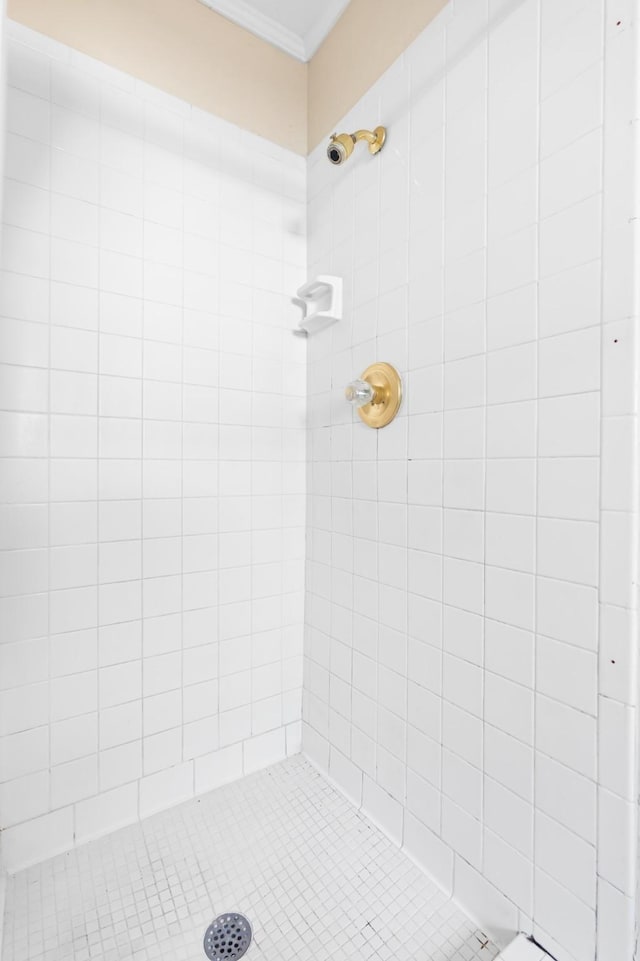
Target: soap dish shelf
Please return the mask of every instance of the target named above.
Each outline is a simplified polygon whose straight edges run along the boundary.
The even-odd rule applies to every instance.
[[[315,279],[301,286],[297,291],[297,295],[292,301],[302,308],[303,315],[298,327],[307,334],[315,333],[342,319],[343,307],[343,283],[342,278],[328,275],[320,275]]]

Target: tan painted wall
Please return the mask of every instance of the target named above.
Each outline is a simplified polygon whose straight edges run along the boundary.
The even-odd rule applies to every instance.
[[[302,154],[306,152],[307,66],[212,11],[196,0],[8,0],[9,17],[216,115]]]
[[[445,5],[448,0],[353,0],[308,65],[302,63],[202,5],[198,0],[8,0],[9,17],[261,136],[302,154],[315,147]]]
[[[309,64],[308,89],[308,151],[312,150],[332,129],[334,125],[366,92],[369,88],[420,33],[446,4],[448,0],[351,0],[350,4]]]

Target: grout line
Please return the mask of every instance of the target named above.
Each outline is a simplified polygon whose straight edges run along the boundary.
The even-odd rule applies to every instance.
[[[486,768],[486,723],[487,705],[486,672],[487,655],[486,644],[487,574],[487,505],[488,393],[489,378],[488,371],[489,316],[488,303],[490,280],[489,264],[490,222],[489,191],[489,135],[491,110],[490,97],[491,64],[490,53],[491,37],[487,23],[484,63],[485,74],[484,141],[484,181],[483,185],[484,215],[484,283],[483,336],[484,356],[482,461],[483,465],[482,480],[483,554],[482,637],[481,714],[482,732],[481,755],[480,812],[480,870],[484,874],[486,867],[486,785],[487,781]],[[446,513],[443,500],[443,512]]]
[[[185,633],[184,588],[184,554],[185,538],[184,509],[185,463],[184,452],[185,394],[184,321],[185,286],[184,279],[186,267],[185,256],[184,198],[181,213],[180,259],[181,263],[181,294],[180,339],[179,343],[180,357],[180,484],[180,742],[180,760],[183,765],[185,761],[185,647],[184,637]],[[181,129],[181,149],[180,153],[181,175],[181,187],[183,198],[186,180],[185,173],[185,134],[183,125]],[[196,793],[196,760],[191,758],[191,792],[194,797]],[[146,337],[144,306],[143,304],[143,333]],[[216,566],[219,567],[219,560],[216,554]]]
[[[601,83],[600,103],[602,135],[600,153],[600,176],[602,189],[600,199],[600,298],[599,303],[601,320],[599,377],[600,381],[598,475],[598,492],[599,510],[597,534],[598,540],[598,611],[596,629],[598,653],[601,646],[601,632],[603,549],[601,532],[604,514],[602,500],[604,451],[603,440],[604,372],[604,344],[606,327],[604,323],[605,255],[606,251],[605,238],[606,187],[607,179],[607,151],[606,147],[608,124],[605,108],[607,92],[607,63],[606,22],[609,12],[609,3],[603,3],[601,13],[602,40]],[[600,729],[601,725],[600,710],[601,672],[599,655],[596,664],[596,719],[595,742],[595,874],[595,936],[596,950],[598,943],[598,930],[601,923],[602,902],[600,868],[602,849],[600,818]]]
[[[537,813],[538,809],[537,788],[538,751],[537,736],[538,712],[538,613],[540,545],[539,541],[540,463],[540,369],[540,288],[541,232],[540,228],[542,151],[542,110],[541,97],[543,40],[541,0],[538,0],[536,7],[537,19],[536,97],[537,103],[536,121],[537,145],[536,208],[537,227],[536,232],[536,301],[535,308],[536,356],[535,362],[536,376],[535,435],[534,496],[535,517],[534,540],[533,619],[533,663],[532,748],[531,845],[531,924],[535,929],[536,905],[536,883]],[[524,913],[521,909],[520,914],[522,918]]]
[[[446,251],[447,230],[446,189],[447,185],[446,174],[447,159],[446,114],[448,103],[448,85],[450,58],[449,49],[449,29],[445,28],[442,35],[443,55],[443,77],[441,126],[442,144],[442,170],[441,181],[442,199],[440,204],[441,226],[440,282],[442,287],[441,315],[439,319],[441,342],[440,363],[442,371],[441,401],[443,410],[440,418],[441,428],[439,459],[441,473],[440,482],[440,501],[443,511],[443,538],[446,534],[446,522],[444,514],[445,494],[445,459],[446,425],[444,413],[445,400],[445,320],[447,303],[446,286]],[[438,788],[439,794],[439,812],[438,835],[442,839],[444,819],[444,794],[443,790],[444,776],[444,712],[445,708],[444,685],[445,648],[444,641],[444,606],[446,594],[446,583],[444,549],[444,540],[442,546],[443,554],[440,576],[440,601],[443,611],[442,635],[440,641],[441,652],[439,685],[440,691],[440,710],[439,715],[440,739]],[[456,890],[456,854],[452,849],[451,864],[451,894],[454,895]]]
[[[48,308],[47,313],[48,327],[47,350],[47,392],[48,410],[46,414],[47,420],[47,450],[46,454],[47,464],[47,651],[48,663],[47,667],[48,721],[48,765],[48,798],[47,811],[51,811],[53,807],[52,765],[53,751],[53,726],[51,722],[51,709],[53,688],[52,679],[51,608],[51,595],[50,591],[52,567],[51,546],[52,535],[51,514],[51,453],[52,445],[51,400],[52,389],[51,378],[52,354],[51,331],[51,289],[52,255],[51,244],[49,244]],[[49,184],[51,183],[52,169],[51,149],[47,151]],[[47,72],[49,89],[51,85],[51,64],[47,61]],[[51,231],[52,219],[51,198],[49,197],[49,228]],[[75,818],[71,829],[75,837]],[[52,120],[49,116],[49,128]]]
[[[140,535],[139,539],[140,551],[140,727],[139,746],[140,767],[137,782],[137,818],[142,819],[142,799],[140,787],[145,774],[145,663],[146,659],[145,600],[144,591],[145,569],[145,510],[144,484],[145,480],[145,451],[144,430],[145,406],[145,317],[144,312],[145,278],[143,269],[141,285],[141,324],[139,377],[140,377],[140,494],[139,502],[140,518]],[[141,224],[141,236],[142,250],[144,255],[147,227],[146,208],[147,206],[146,195],[143,189],[140,218]],[[145,105],[141,113],[142,135],[142,180],[144,184],[144,173],[147,160],[147,153]]]
[[[101,551],[101,520],[100,516],[101,492],[100,474],[101,458],[100,434],[101,376],[101,306],[99,292],[97,296],[96,341],[96,369],[94,374],[96,383],[96,408],[95,412],[96,428],[96,605],[96,764],[97,796],[102,793],[102,775],[100,759],[102,755],[101,708],[100,674],[101,666],[101,612],[100,597],[102,552]],[[100,239],[102,223],[102,208],[100,204],[102,197],[102,180],[98,176],[97,201],[97,225],[98,239]],[[100,291],[100,284],[102,277],[102,265],[100,253],[98,253],[97,276],[97,290]],[[101,103],[98,108],[99,142],[99,150],[102,146]],[[74,845],[77,837],[74,833]]]

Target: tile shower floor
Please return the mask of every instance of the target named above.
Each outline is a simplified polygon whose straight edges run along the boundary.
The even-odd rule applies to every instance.
[[[302,757],[296,757],[67,853],[19,873],[7,881],[3,961],[203,961],[202,938],[213,917],[229,910],[247,915],[255,933],[246,961],[365,961],[491,961],[499,952],[477,928],[404,854],[317,773]]]

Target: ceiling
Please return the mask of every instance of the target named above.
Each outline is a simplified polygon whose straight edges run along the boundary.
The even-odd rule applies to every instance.
[[[200,0],[212,9],[303,62],[309,61],[315,52],[349,4],[350,0]]]

